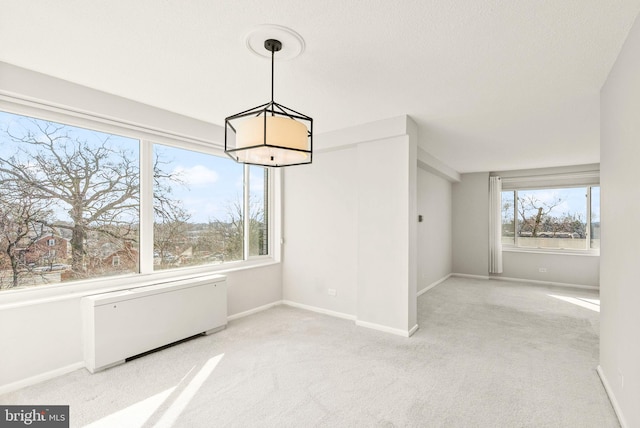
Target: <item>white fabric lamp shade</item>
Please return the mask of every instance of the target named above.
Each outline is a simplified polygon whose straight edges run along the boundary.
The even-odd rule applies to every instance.
[[[236,154],[238,161],[265,165],[278,166],[304,163],[308,161],[309,155],[309,144],[308,130],[305,124],[287,117],[273,116],[258,116],[243,120],[236,125]],[[266,121],[266,134],[265,131],[265,119]]]

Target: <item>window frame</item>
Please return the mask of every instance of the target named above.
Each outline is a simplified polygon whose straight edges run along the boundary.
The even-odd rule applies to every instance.
[[[133,122],[125,122],[91,112],[70,109],[37,101],[0,94],[0,110],[9,113],[122,136],[138,140],[140,145],[140,220],[139,272],[51,284],[41,287],[28,287],[16,289],[8,289],[0,291],[0,304],[4,307],[9,307],[60,300],[103,292],[114,291],[148,285],[163,281],[193,278],[217,273],[222,274],[235,271],[267,266],[281,262],[281,207],[282,177],[279,169],[269,168],[268,191],[268,248],[269,254],[221,264],[208,264],[196,266],[182,267],[160,271],[153,271],[153,176],[148,172],[153,170],[152,145],[159,144],[195,151],[227,159],[222,144],[213,140],[206,141],[170,131],[143,126]]]
[[[592,208],[591,206],[592,200],[591,196],[593,187],[600,187],[599,183],[592,184],[568,184],[544,186],[519,186],[515,189],[503,189],[501,193],[509,192],[513,192],[514,198],[513,214],[514,220],[514,243],[501,244],[503,252],[513,252],[555,254],[593,256],[600,256],[600,248],[592,248],[591,243],[591,226]],[[518,241],[519,237],[517,232],[518,230],[519,219],[517,214],[518,200],[518,191],[546,190],[557,189],[559,188],[573,188],[586,190],[586,204],[585,237],[586,245],[584,249],[552,248],[519,246]]]
[[[214,149],[206,150],[196,148],[187,142],[177,142],[173,144],[148,139],[140,141],[140,225],[140,274],[147,274],[158,273],[164,271],[175,271],[186,270],[202,266],[209,266],[215,271],[224,270],[224,267],[240,263],[248,266],[262,262],[268,262],[275,259],[273,254],[280,249],[269,238],[268,245],[268,255],[250,256],[248,250],[248,216],[244,215],[243,260],[230,261],[217,265],[205,265],[173,268],[164,270],[154,270],[153,261],[153,230],[154,226],[153,197],[153,146],[157,144],[185,150],[193,151],[227,159],[231,162],[234,161],[225,154],[223,150]],[[269,217],[274,214],[272,204],[274,197],[275,168],[267,168],[269,176],[267,189]],[[243,164],[243,207],[245,211],[248,206],[248,199],[250,194],[248,181],[250,164]],[[270,220],[267,225],[269,237],[275,229]],[[143,263],[143,254],[150,255],[144,260],[148,263]],[[147,240],[143,239],[143,233]],[[143,251],[143,242],[145,243]]]

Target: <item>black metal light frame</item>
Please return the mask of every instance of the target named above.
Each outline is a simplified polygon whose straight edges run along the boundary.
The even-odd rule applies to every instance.
[[[245,164],[273,167],[279,167],[292,166],[312,163],[313,141],[313,119],[305,114],[296,111],[274,101],[274,54],[282,48],[281,42],[273,39],[267,39],[264,44],[265,48],[271,52],[271,101],[225,118],[225,153],[237,162]],[[307,150],[281,146],[267,142],[267,116],[280,116],[308,124],[306,127],[309,141],[309,149]],[[238,148],[228,148],[229,132],[237,133],[232,123],[234,120],[245,118],[251,116],[257,117],[262,116],[264,121],[263,128],[264,133],[262,144]],[[281,164],[283,165],[252,162],[245,161],[240,159],[239,153],[262,147],[267,147],[299,152],[308,154],[307,158],[304,162]]]

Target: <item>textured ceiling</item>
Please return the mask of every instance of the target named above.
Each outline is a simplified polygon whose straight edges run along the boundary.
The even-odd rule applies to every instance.
[[[0,60],[220,125],[226,116],[269,100],[270,60],[254,56],[244,45],[244,36],[259,24],[277,24],[296,30],[306,41],[306,51],[296,59],[276,62],[275,100],[313,117],[315,132],[319,133],[408,113],[419,125],[420,147],[459,172],[502,170],[599,162],[599,91],[640,9],[640,0],[335,0],[313,1],[289,0],[56,0],[0,0]]]

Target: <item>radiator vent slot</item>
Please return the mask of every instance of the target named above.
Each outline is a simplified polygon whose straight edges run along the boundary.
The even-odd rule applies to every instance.
[[[194,335],[174,342],[161,346],[139,354],[128,357],[124,360],[127,362],[144,357],[145,356],[164,350],[183,343],[206,335],[205,333],[199,333],[201,334]]]

